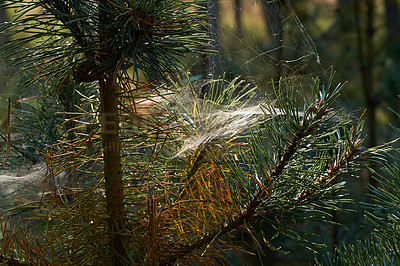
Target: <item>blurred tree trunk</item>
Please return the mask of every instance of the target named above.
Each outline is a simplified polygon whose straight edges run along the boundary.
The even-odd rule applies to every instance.
[[[341,31],[345,31],[353,29],[354,28],[348,26],[351,25],[350,22],[351,24],[351,13],[349,13],[349,11],[354,4],[354,0],[339,0],[337,4],[337,9],[338,19],[337,21],[339,25]]]
[[[365,38],[363,29],[365,28],[362,20],[360,4],[355,2],[359,0],[338,0],[336,12],[337,14],[336,25],[338,33],[332,36],[332,41],[341,43],[342,49],[341,56],[336,64],[344,67],[345,72],[350,72],[349,67],[349,60],[358,60],[358,70],[362,78],[363,96],[365,96],[366,90],[371,90],[371,88],[367,88],[365,84],[365,75],[367,74],[365,71],[365,42],[362,40]],[[332,220],[331,235],[332,246],[331,247],[331,258],[338,256],[337,250],[337,246],[341,240],[339,232],[340,216],[334,209],[331,213]],[[355,33],[357,37],[357,40],[354,51],[354,43],[348,41],[348,36],[354,36]],[[372,114],[374,116],[374,111],[368,107],[368,116]],[[371,127],[370,120],[368,117],[368,126],[374,131],[375,126]],[[370,180],[369,174],[365,177],[369,179]],[[373,123],[375,123],[373,118]]]
[[[240,0],[235,0],[234,3],[235,22],[236,24],[236,33],[239,38],[242,39],[244,38],[243,24],[242,17],[242,1]]]
[[[374,48],[373,40],[375,32],[374,24],[375,10],[375,5],[373,0],[355,0],[354,7],[354,15],[356,18],[356,32],[357,40],[358,62],[361,76],[362,88],[367,110],[368,136],[369,146],[372,147],[376,146],[377,142],[376,135],[376,109],[380,101],[380,100],[374,88],[373,76],[374,54]],[[373,186],[377,185],[375,180],[370,177],[368,182]],[[370,166],[374,171],[375,166],[372,162]],[[364,22],[362,18],[363,14],[365,18]]]
[[[3,23],[8,21],[8,17],[5,9],[0,9],[0,28]],[[0,94],[6,82],[5,79],[6,79],[6,76],[3,72],[1,76],[0,74],[0,79],[4,79],[4,80],[0,80]],[[0,47],[4,45],[8,38],[9,37],[5,35],[0,33]],[[8,72],[4,69],[6,67],[6,62],[5,64],[4,59],[1,59],[0,63],[0,67],[3,68],[3,71],[4,72]],[[5,76],[3,78],[3,75]]]
[[[398,44],[399,31],[398,33],[400,21],[399,10],[397,0],[385,0],[385,11],[386,21],[385,19],[387,31],[389,44],[390,46],[391,41],[397,42]]]
[[[205,76],[206,79],[217,79],[221,74],[221,68],[220,47],[219,18],[218,14],[219,10],[218,4],[218,0],[209,0],[205,5],[207,9],[208,22],[207,29],[209,37],[209,41],[207,46],[203,48],[206,50],[211,51],[210,53],[202,54],[201,61],[201,74]],[[208,89],[208,85],[205,85],[199,93],[201,98],[207,93]]]
[[[266,27],[268,30],[268,35],[270,38],[271,50],[274,51],[272,54],[268,54],[268,56],[272,56],[274,59],[276,67],[276,76],[273,78],[277,81],[284,75],[282,66],[283,54],[283,36],[284,38],[283,21],[281,11],[281,5],[280,1],[275,1],[263,0],[262,3],[265,11],[266,17],[265,19],[266,23]]]
[[[219,10],[218,5],[218,0],[211,0],[207,2],[207,7],[209,18],[210,16],[209,22],[208,29],[210,40],[208,48],[214,52],[210,54],[207,54],[206,59],[206,64],[207,78],[218,78],[220,74],[221,63],[220,54],[220,46],[219,37],[220,39],[219,28],[218,14]]]
[[[386,41],[386,55],[385,74],[385,78],[384,78],[386,82],[385,86],[389,92],[387,96],[387,101],[389,105],[395,112],[400,113],[400,102],[399,98],[400,90],[400,79],[398,76],[400,69],[400,51],[399,53],[400,45],[400,19],[398,2],[395,0],[385,0],[385,18],[387,38]],[[400,118],[396,115],[392,114],[393,120],[398,128],[400,125]]]

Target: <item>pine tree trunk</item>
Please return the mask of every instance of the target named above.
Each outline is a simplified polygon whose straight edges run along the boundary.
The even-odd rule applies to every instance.
[[[118,115],[117,86],[115,78],[111,74],[100,81],[101,116],[102,134],[102,139],[104,162],[105,192],[108,216],[108,228],[110,236],[110,248],[112,256],[113,265],[123,265],[122,259],[127,256],[123,244],[123,239],[122,230],[124,229],[125,217],[123,198],[122,175],[122,168],[120,154],[119,127]]]
[[[356,18],[356,27],[357,49],[360,73],[361,75],[362,88],[367,109],[368,143],[369,147],[375,147],[377,142],[376,127],[376,110],[379,104],[380,99],[375,90],[373,81],[374,49],[373,40],[375,32],[374,27],[375,5],[373,0],[362,1],[360,0],[355,0],[354,5],[354,14]],[[372,178],[371,173],[369,176],[369,184],[373,186],[377,185],[376,180]],[[364,7],[366,11],[365,16],[365,24],[362,24],[361,15]],[[371,161],[369,167],[375,171],[377,166]]]
[[[113,74],[119,69],[114,69],[113,71],[107,70],[105,72],[99,80],[100,92],[101,116],[102,138],[105,186],[106,208],[108,216],[109,250],[111,257],[111,265],[124,265],[128,257],[124,247],[123,232],[125,225],[125,208],[123,200],[122,171],[122,167],[120,153],[119,126],[118,111],[118,101],[117,97],[118,93],[117,77]],[[99,0],[99,21],[103,28],[107,25],[112,23],[116,14],[111,13],[106,11],[111,9],[109,0]],[[107,30],[101,30],[99,33],[99,39],[100,43],[106,43],[113,38],[114,32]],[[102,53],[104,62],[108,59],[113,56],[109,50],[105,49]]]
[[[399,43],[397,42],[399,42],[397,38],[398,38],[399,34],[400,22],[399,5],[397,1],[395,0],[385,0],[385,20],[388,37],[389,41],[390,39],[389,46],[392,41]]]
[[[210,18],[208,28],[209,35],[210,41],[210,49],[215,51],[214,53],[207,55],[207,78],[215,79],[219,78],[220,74],[221,61],[220,54],[219,32],[218,7],[218,0],[212,0],[207,2],[207,11]]]
[[[234,3],[234,10],[236,26],[236,30],[237,36],[241,39],[245,38],[244,37],[244,34],[242,18],[242,1],[240,0],[235,0]]]
[[[218,0],[211,0],[202,4],[207,10],[208,22],[207,26],[208,38],[209,38],[208,45],[203,46],[203,50],[209,50],[214,51],[210,53],[206,53],[201,55],[201,68],[200,73],[204,75],[206,79],[218,79],[221,75],[221,60],[220,33],[219,20],[218,16],[219,10]],[[199,97],[202,99],[209,89],[209,88],[206,84],[199,92]]]
[[[400,68],[400,55],[398,52],[400,49],[400,19],[399,4],[397,0],[385,0],[385,20],[387,36],[386,53],[386,61],[390,63],[386,65],[385,71],[386,75],[384,77],[386,81],[385,84],[386,88],[389,92],[391,97],[388,99],[389,105],[396,113],[400,113],[400,100],[398,96],[400,91],[400,87],[399,80],[397,73]],[[400,127],[400,118],[396,115],[392,115],[392,120],[396,127]]]
[[[283,24],[283,20],[281,12],[281,2],[269,1],[265,0],[261,2],[263,6],[266,15],[265,19],[266,27],[268,30],[268,34],[271,40],[272,49],[276,51],[272,54],[268,54],[268,57],[272,56],[274,59],[276,67],[274,80],[277,81],[286,74],[283,71],[283,67],[282,63],[283,59],[283,43],[284,33]]]

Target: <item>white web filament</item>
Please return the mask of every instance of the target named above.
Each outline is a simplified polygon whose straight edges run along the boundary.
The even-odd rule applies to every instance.
[[[193,151],[211,144],[217,143],[232,138],[254,126],[274,116],[282,114],[281,110],[269,106],[267,110],[250,95],[243,98],[239,96],[233,98],[229,98],[231,87],[234,81],[226,88],[225,93],[223,92],[213,100],[209,99],[200,99],[196,94],[189,86],[179,90],[173,97],[172,102],[176,109],[178,122],[182,127],[181,138],[177,140],[182,144],[174,157],[181,156],[187,152]],[[225,102],[221,104],[221,97],[226,97]]]

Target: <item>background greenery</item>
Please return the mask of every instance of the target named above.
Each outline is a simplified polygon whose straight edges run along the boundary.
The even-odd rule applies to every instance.
[[[389,127],[389,123],[399,126],[399,118],[391,109],[397,112],[399,108],[398,95],[400,91],[398,77],[400,51],[399,46],[399,18],[398,1],[393,0],[379,1],[345,0],[330,1],[318,0],[302,0],[291,3],[295,12],[309,34],[315,45],[321,60],[317,66],[296,64],[296,73],[285,71],[266,59],[258,61],[254,60],[260,52],[271,49],[273,40],[268,29],[272,24],[267,18],[268,13],[264,10],[267,1],[258,0],[228,1],[219,1],[220,48],[222,52],[221,71],[227,71],[227,77],[231,78],[238,74],[255,79],[258,84],[261,80],[267,83],[278,74],[287,75],[293,78],[319,76],[323,79],[329,77],[329,67],[333,64],[336,82],[346,82],[341,101],[342,106],[356,118],[365,112],[367,139],[365,145],[369,147],[381,144],[399,135]],[[311,225],[306,221],[297,225],[300,229],[319,234],[321,239],[328,247],[324,250],[319,250],[320,254],[327,252],[334,253],[333,248],[342,241],[348,244],[365,245],[364,243],[356,243],[356,239],[370,239],[369,229],[361,226],[364,215],[364,211],[359,202],[370,202],[367,193],[368,183],[376,185],[368,173],[363,172],[358,179],[348,179],[350,194],[356,203],[343,206],[356,209],[356,211],[336,217],[336,221],[345,224],[348,228],[329,225]],[[16,68],[7,68],[0,77],[1,114],[7,113],[7,98],[11,97],[14,108],[20,107],[20,99],[24,99],[22,109],[27,111],[31,96],[41,97],[39,90],[32,85],[27,90],[18,85],[15,78]],[[284,257],[282,253],[272,251],[265,246],[261,249],[266,253],[260,257],[268,265],[291,265],[307,264],[315,259],[312,252],[297,244],[289,243],[284,239],[278,239],[274,241],[275,246],[283,246],[292,252]],[[200,56],[189,58],[188,68],[195,74],[204,74],[204,68],[199,62]],[[32,141],[43,140],[39,145],[45,145],[59,138],[56,134],[49,139],[38,137],[31,137]],[[300,51],[305,47],[304,54],[314,54],[314,49],[308,44],[297,44],[296,48]],[[250,43],[259,49],[252,52],[241,52],[240,43],[245,45]],[[54,116],[49,116],[46,126],[39,120],[37,135],[45,127],[54,128],[51,123]],[[241,3],[242,25],[235,16],[235,7]],[[252,241],[245,235],[245,247],[256,250]],[[290,18],[292,12],[284,9],[283,3],[281,12],[284,18]],[[252,59],[255,64],[243,70],[243,62]],[[395,172],[383,172],[383,179],[396,176]],[[257,264],[260,258],[249,256],[247,262]],[[2,115],[2,130],[6,130],[5,115]],[[289,31],[282,31],[280,38],[293,34]],[[307,36],[299,35],[300,43],[305,42]],[[372,169],[380,172],[380,166],[370,165]],[[293,22],[291,26],[299,30],[300,25]],[[0,19],[6,21],[6,14],[2,12]],[[53,99],[54,103],[62,102],[62,98]],[[385,202],[397,200],[383,197]],[[19,118],[15,113],[14,122]],[[390,186],[388,190],[396,191]],[[35,157],[28,160],[39,160]],[[243,38],[247,39],[243,42],[239,42]]]

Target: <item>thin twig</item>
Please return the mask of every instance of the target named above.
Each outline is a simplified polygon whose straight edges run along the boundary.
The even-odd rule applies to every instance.
[[[11,101],[9,97],[8,99],[8,109],[7,126],[7,142],[6,155],[5,160],[3,164],[3,167],[5,167],[10,153],[11,145],[11,136],[10,132],[11,116]]]

